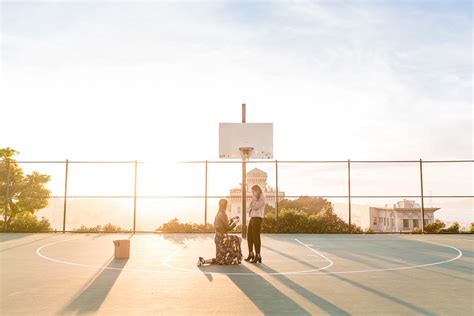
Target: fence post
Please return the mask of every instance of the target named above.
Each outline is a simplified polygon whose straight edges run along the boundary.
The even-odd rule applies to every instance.
[[[205,163],[205,194],[204,219],[204,231],[207,231],[207,216],[208,198],[208,160],[206,160]]]
[[[67,205],[67,197],[68,179],[68,159],[66,159],[65,170],[65,183],[64,196],[63,215],[63,235],[65,232],[66,221]]]
[[[278,174],[278,160],[275,160],[276,179],[276,214],[276,220],[278,223],[279,207],[279,191]]]
[[[134,165],[134,208],[133,227],[133,231],[134,235],[136,231],[136,209],[137,191],[137,169],[138,163],[137,165],[137,160],[135,160]]]
[[[422,159],[420,159],[420,175],[421,193],[421,211],[422,215],[421,224],[421,232],[424,233],[424,218],[425,220],[424,211],[424,201],[423,176]]]
[[[350,234],[352,232],[351,221],[351,178],[350,180],[351,175],[351,171],[350,166],[351,168],[350,159],[348,159],[348,207],[349,205],[348,209],[349,215],[348,213],[349,230]]]
[[[7,232],[7,215],[9,203],[9,198],[10,180],[10,161],[8,158],[7,163],[7,173],[6,190],[5,203],[4,212],[5,210],[4,219],[4,231]]]

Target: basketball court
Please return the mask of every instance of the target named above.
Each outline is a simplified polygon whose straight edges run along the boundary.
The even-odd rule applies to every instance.
[[[262,264],[243,263],[238,265],[196,267],[198,257],[211,258],[215,256],[214,234],[101,234],[57,233],[53,234],[1,234],[0,256],[1,268],[1,310],[4,315],[24,314],[29,315],[78,314],[118,315],[179,314],[302,315],[329,314],[333,315],[416,314],[445,314],[464,315],[473,314],[474,282],[474,237],[470,235],[458,235],[266,234],[262,235]],[[219,159],[242,159],[241,220],[246,223],[247,211],[246,163],[251,159],[273,159],[273,125],[269,123],[246,124],[245,104],[242,109],[242,123],[222,123],[219,127]],[[131,247],[129,259],[115,259],[113,240],[129,239]],[[135,167],[134,220],[133,228],[135,231],[136,193],[136,171]],[[244,238],[242,246],[244,256],[248,254]],[[206,160],[206,199],[207,204],[207,164]],[[275,194],[278,200],[278,185]]]
[[[234,266],[196,266],[197,256],[209,258],[215,254],[213,234],[1,234],[1,247],[2,313],[6,315],[24,314],[39,315],[64,314],[139,314],[158,313],[181,314],[292,314],[302,315],[317,314],[450,314],[465,315],[473,313],[474,282],[474,239],[472,235],[352,235],[266,234],[262,236],[263,264],[244,263]],[[130,259],[114,259],[114,244],[115,239],[131,239]],[[243,255],[248,254],[243,240]]]

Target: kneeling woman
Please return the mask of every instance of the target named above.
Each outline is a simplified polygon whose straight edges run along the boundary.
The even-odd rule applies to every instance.
[[[242,259],[241,244],[241,237],[226,234],[234,228],[235,228],[238,217],[234,217],[229,221],[226,213],[227,207],[227,200],[221,199],[219,202],[219,210],[214,221],[216,252],[216,258],[208,259],[204,259],[200,256],[196,266],[200,266],[204,264],[214,264],[221,265],[240,264]]]

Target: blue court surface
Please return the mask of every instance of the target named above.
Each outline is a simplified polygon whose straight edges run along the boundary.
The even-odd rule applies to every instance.
[[[87,314],[108,315],[189,314],[313,315],[318,314],[349,315],[424,314],[474,315],[474,235],[384,235],[262,234],[262,264],[243,263],[235,266],[196,266],[197,257],[212,258],[215,254],[213,234],[0,234],[1,290],[1,309],[3,315],[64,315]],[[131,247],[129,259],[114,259],[114,239],[130,239]],[[244,256],[248,254],[245,239],[242,246]]]

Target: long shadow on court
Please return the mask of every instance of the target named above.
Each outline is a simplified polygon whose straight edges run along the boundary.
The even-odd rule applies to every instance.
[[[306,288],[300,285],[287,277],[287,276],[279,274],[270,275],[279,281],[286,286],[290,288],[301,296],[331,315],[351,315],[348,312],[333,304],[317,295]],[[269,267],[264,264],[256,264],[256,267],[267,273],[276,273],[279,272]]]
[[[97,311],[104,301],[120,275],[128,261],[128,259],[115,259],[112,255],[105,263],[107,266],[94,276],[91,281],[87,284],[75,298],[62,309],[61,314],[78,313],[80,314],[85,313],[93,313]],[[128,239],[134,237],[131,233]]]
[[[426,315],[435,315],[435,313],[431,311],[425,309],[414,304],[408,302],[396,297],[380,291],[354,281],[336,274],[330,274],[326,272],[325,275],[329,275],[339,280],[350,284],[354,286],[362,289],[368,292],[376,295],[410,309],[418,313]]]
[[[2,232],[1,234],[0,232],[0,242],[6,242],[12,240],[24,238],[35,234],[31,233],[6,233]]]
[[[461,249],[463,253],[463,257],[470,258],[474,258],[474,252],[470,250],[462,249]]]
[[[16,248],[30,244],[34,243],[47,239],[55,237],[54,235],[53,235],[42,238],[33,240],[28,242],[24,242],[20,244],[7,248],[0,250],[0,252],[3,252],[12,249]]]
[[[354,286],[362,289],[370,293],[374,294],[383,298],[391,301],[408,308],[416,312],[421,313],[427,315],[431,315],[435,313],[424,309],[411,303],[405,301],[397,297],[392,296],[388,294],[359,283],[357,282],[341,276],[337,274],[333,274],[327,271],[321,270],[319,272],[323,275],[330,276],[339,280],[350,284]],[[302,287],[297,284],[283,275],[274,275],[274,277],[290,287],[294,287],[296,292],[298,288],[301,292],[309,296],[306,291],[314,295],[313,293]],[[256,265],[257,267],[266,272],[271,273],[276,271],[265,265]],[[278,253],[291,259],[296,259],[295,257],[285,254],[285,253],[269,247],[263,247]],[[318,269],[320,268],[310,263],[306,262],[305,265],[314,269]]]
[[[354,262],[360,263],[364,263],[372,268],[384,268],[384,266],[377,265],[372,262],[358,256],[356,256],[346,252],[343,252],[339,253],[332,253],[332,254],[345,259],[350,260]],[[318,267],[307,261],[301,260],[300,261],[301,258],[296,257],[277,249],[270,247],[266,246],[262,246],[263,248],[278,254],[292,260],[298,261],[298,263],[303,265],[311,269],[319,269],[322,267]]]
[[[266,249],[273,252],[288,258],[296,261],[301,259],[294,256],[288,254],[283,251],[270,247],[263,245],[262,244],[262,248]],[[317,268],[312,264],[309,263],[305,261],[299,261],[299,263],[308,267],[312,269],[319,269],[319,267]],[[263,254],[262,256],[264,256]]]
[[[443,261],[452,258],[450,257],[440,256],[439,247],[444,247],[420,240],[411,240],[422,247],[424,256],[429,255],[429,257],[437,261]],[[468,275],[472,275],[473,270],[471,265],[465,264],[458,260],[452,261],[442,265],[443,268],[451,270]],[[462,253],[462,257],[467,257],[472,256],[472,252],[464,249],[460,249]],[[446,249],[451,251],[453,256],[457,256],[453,249]],[[414,262],[416,262],[417,258],[413,258]]]
[[[310,313],[305,310],[290,298],[283,293],[262,277],[247,268],[243,264],[241,265],[232,267],[232,273],[250,273],[253,275],[228,275],[229,279],[258,307],[263,314],[280,315],[296,314],[299,315],[310,315]],[[225,266],[205,266],[200,269],[203,272],[218,272],[222,273],[229,272],[229,267]]]
[[[445,276],[451,278],[453,278],[471,283],[473,279],[469,279],[456,276],[452,274],[444,273],[436,270],[442,269],[446,269],[446,265],[451,264],[449,263],[446,264],[428,267],[418,267],[415,269],[422,271],[426,271],[426,272]],[[388,258],[379,256],[371,255],[365,255],[372,258],[390,263],[400,264],[397,260],[392,260]],[[419,279],[425,279],[423,278],[416,278]],[[413,276],[410,277],[413,278]]]
[[[307,299],[325,310],[330,314],[343,315],[350,315],[341,309],[342,312],[338,311],[338,307],[320,298],[309,290],[301,286],[284,275],[271,275],[275,278]],[[427,315],[432,315],[435,313],[432,312],[398,298],[372,288],[341,276],[327,272],[321,271],[323,275],[330,276],[371,293],[406,307],[414,311]],[[265,265],[255,265],[262,270],[269,273],[277,272]]]
[[[400,246],[390,248],[385,244],[380,244],[375,241],[371,241],[372,244],[376,244],[380,247],[369,248],[371,249],[361,249],[358,253],[354,253],[342,250],[332,251],[331,254],[344,259],[350,260],[359,264],[364,264],[370,268],[379,269],[384,269],[388,266],[382,265],[375,260],[371,260],[371,258],[380,260],[385,257],[387,262],[396,263],[392,268],[403,267],[404,263],[394,261],[389,261],[388,257],[395,255],[400,251]],[[414,265],[428,264],[434,261],[443,261],[448,259],[440,251],[439,246],[418,241],[415,243],[416,247],[399,255]],[[443,267],[457,272],[472,275],[472,267],[455,261],[443,265]],[[266,246],[262,247],[291,259],[296,259],[296,258],[277,249]],[[314,266],[307,262],[300,262],[309,267],[313,268]],[[399,273],[401,272],[397,270],[390,270],[386,272]],[[464,257],[467,251],[463,250],[463,255]],[[398,240],[407,240],[401,238]]]
[[[106,298],[128,261],[127,259],[114,259],[112,255],[107,261],[107,267],[100,272],[81,292],[81,293],[74,298],[59,314],[65,314],[76,313],[80,314],[87,313],[93,313],[98,310]]]
[[[353,255],[347,252],[337,252],[332,254],[342,258],[353,261],[353,262],[362,263],[372,268],[385,268],[385,266],[375,264],[373,261],[366,260],[363,256],[359,256]],[[264,248],[271,251],[296,261],[301,259],[291,255],[290,255],[284,252],[271,247],[265,246],[261,246]],[[306,261],[299,261],[299,263],[306,266],[311,269],[318,269],[322,267],[316,267],[312,264]]]

